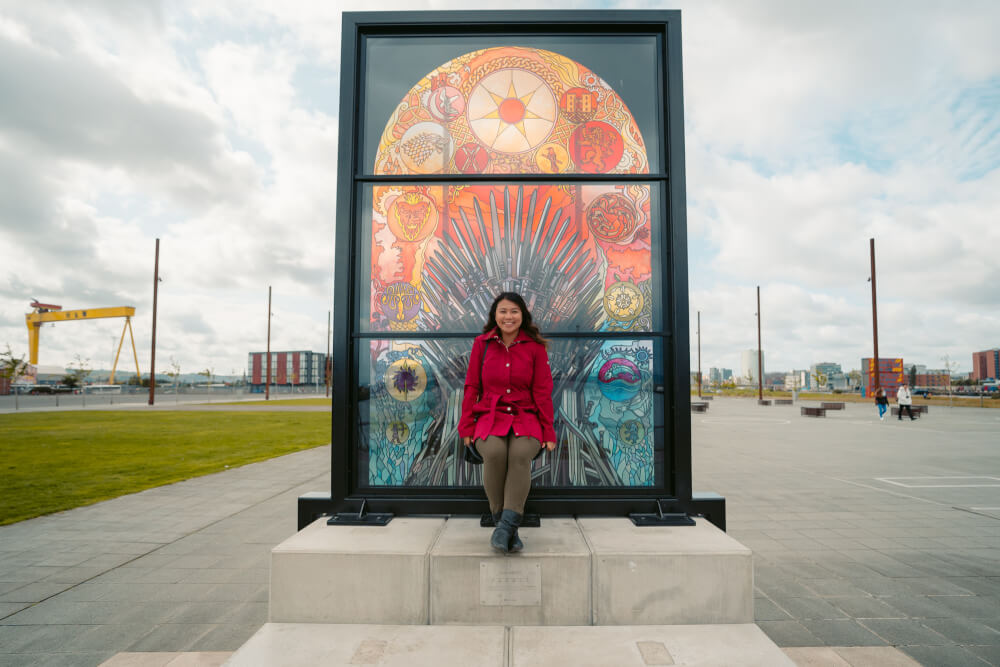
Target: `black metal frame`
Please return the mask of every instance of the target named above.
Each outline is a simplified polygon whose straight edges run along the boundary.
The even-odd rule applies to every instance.
[[[337,259],[334,271],[333,401],[330,496],[313,492],[299,499],[299,529],[319,516],[364,512],[360,507],[402,515],[481,515],[485,502],[481,492],[463,488],[356,488],[354,413],[358,398],[356,349],[359,343],[370,338],[413,338],[420,333],[357,333],[355,226],[364,183],[401,181],[427,183],[461,180],[465,182],[544,182],[554,175],[373,176],[362,173],[361,92],[365,66],[364,39],[369,36],[473,35],[480,34],[581,36],[610,34],[656,36],[663,80],[651,82],[658,86],[662,107],[662,135],[650,139],[660,143],[660,170],[646,174],[559,175],[581,183],[646,181],[664,188],[660,253],[660,275],[670,289],[662,290],[662,326],[658,332],[636,332],[629,337],[662,340],[664,455],[653,464],[661,467],[663,486],[577,489],[557,488],[535,489],[528,501],[526,511],[543,515],[584,515],[625,516],[636,513],[701,515],[725,529],[724,497],[692,493],[689,376],[689,326],[680,11],[579,11],[569,15],[554,11],[461,11],[457,12],[345,12],[343,16],[336,227]]]

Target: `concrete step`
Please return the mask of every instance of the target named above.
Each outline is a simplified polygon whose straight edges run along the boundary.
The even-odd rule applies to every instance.
[[[591,549],[593,573],[593,625],[604,625],[753,623],[753,568],[752,551],[704,519],[696,519],[696,526],[638,527],[626,518],[580,518],[578,524]]]
[[[545,519],[541,527],[518,529],[526,547],[520,554],[504,557],[490,547],[488,541],[492,530],[480,527],[478,519],[449,519],[431,553],[429,599],[431,624],[546,625],[591,625],[591,557],[590,550],[576,522],[571,519]]]
[[[753,621],[752,552],[707,521],[699,519],[695,526],[639,528],[622,518],[544,519],[540,528],[521,528],[525,550],[505,557],[488,546],[491,529],[480,527],[475,519],[397,518],[384,527],[329,526],[321,518],[272,550],[270,621],[277,623],[337,623],[501,625],[650,625],[748,623]]]
[[[267,623],[225,663],[234,667],[374,665],[381,667],[550,667],[557,664],[578,667],[646,667],[653,665],[772,667],[794,667],[794,663],[754,624],[643,626],[563,626],[540,627],[291,624]]]
[[[271,561],[269,619],[275,622],[424,624],[428,622],[428,574],[430,550],[447,521],[441,518],[396,518],[386,526],[328,526],[325,519],[319,519],[273,548]]]

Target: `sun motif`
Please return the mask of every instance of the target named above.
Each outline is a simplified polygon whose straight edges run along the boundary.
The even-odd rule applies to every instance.
[[[493,73],[483,78],[470,94],[467,112],[470,127],[478,139],[494,150],[506,153],[520,153],[531,150],[544,142],[551,132],[557,118],[558,108],[555,97],[548,85],[538,76],[525,70],[505,69]]]

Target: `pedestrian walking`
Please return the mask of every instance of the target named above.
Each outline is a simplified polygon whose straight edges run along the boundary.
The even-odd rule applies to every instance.
[[[905,409],[911,420],[915,420],[912,410],[912,396],[909,387],[904,384],[899,387],[897,393],[898,415],[898,420],[902,419],[903,410]]]
[[[518,293],[502,292],[494,300],[482,334],[474,339],[466,380],[458,432],[464,443],[483,460],[483,484],[496,527],[491,537],[491,546],[504,553],[521,550],[524,546],[518,534],[531,484],[530,463],[546,449],[553,451],[557,445],[553,423],[552,379],[547,352],[548,341],[541,335],[522,297]]]
[[[875,394],[875,401],[878,411],[880,420],[884,422],[884,417],[888,409],[888,398],[886,392],[882,387],[878,387]]]

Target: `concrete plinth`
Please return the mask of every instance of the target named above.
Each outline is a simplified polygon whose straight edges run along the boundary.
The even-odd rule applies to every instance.
[[[567,664],[576,667],[647,667],[653,665],[684,665],[688,667],[731,665],[746,667],[794,667],[794,663],[754,624],[609,627],[402,626],[372,625],[287,624],[267,623],[225,663],[233,667],[293,667],[377,665],[383,667],[548,667]]]
[[[430,624],[566,625],[589,625],[591,621],[591,560],[590,551],[575,521],[571,519],[547,519],[537,528],[520,528],[520,534],[526,548],[520,553],[504,556],[490,547],[489,538],[493,529],[480,527],[478,519],[450,519],[431,553],[430,584]]]
[[[683,665],[687,667],[717,667],[721,665],[738,665],[742,667],[794,667],[794,663],[754,624],[706,625],[615,627],[516,627],[511,629],[511,667],[549,667],[553,665],[571,665],[575,667],[646,667],[652,665]]]
[[[297,624],[267,623],[225,663],[233,667],[296,667],[376,665],[380,667],[437,667],[460,666],[505,667],[506,631],[503,627],[424,626]]]
[[[697,519],[697,526],[665,527],[637,527],[626,518],[583,518],[577,521],[592,551],[593,581],[593,624],[598,625],[651,625],[753,623],[753,575],[751,551],[704,519]]]
[[[384,527],[358,526],[328,526],[325,519],[319,519],[272,550],[269,619],[278,623],[345,623],[424,624],[428,622],[428,576],[430,551],[446,522],[442,518],[397,518]]]

